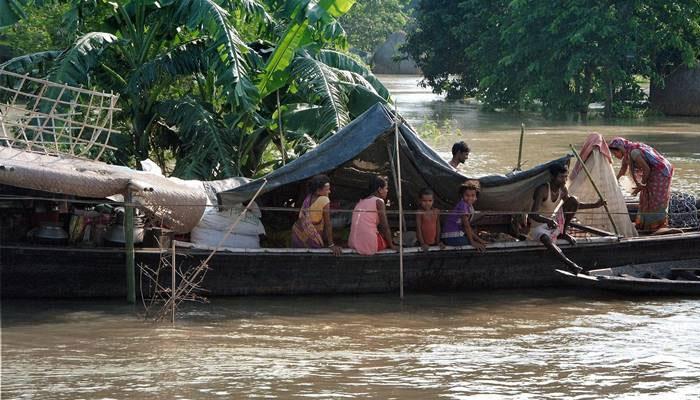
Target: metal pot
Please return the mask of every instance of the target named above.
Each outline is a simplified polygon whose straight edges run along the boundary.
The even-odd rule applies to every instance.
[[[34,237],[39,239],[56,240],[65,240],[68,238],[68,234],[62,227],[60,223],[55,223],[47,222],[42,224],[34,233]]]
[[[124,225],[115,224],[108,227],[104,239],[111,242],[116,243],[125,243]],[[134,227],[134,243],[139,243],[143,242],[144,230],[142,227]]]

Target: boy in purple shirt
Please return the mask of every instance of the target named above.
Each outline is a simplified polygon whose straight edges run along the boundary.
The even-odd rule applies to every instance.
[[[461,185],[459,189],[460,200],[452,211],[446,216],[441,237],[444,243],[451,246],[461,246],[470,244],[480,252],[484,251],[486,242],[477,236],[471,227],[469,222],[474,211],[473,205],[477,199],[479,190],[478,183],[470,182]]]

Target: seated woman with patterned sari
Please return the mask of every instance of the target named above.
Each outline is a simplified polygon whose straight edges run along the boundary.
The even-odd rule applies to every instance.
[[[292,247],[299,248],[330,248],[336,256],[341,253],[341,248],[334,245],[333,238],[332,225],[330,219],[330,200],[328,196],[330,193],[330,181],[328,177],[324,175],[317,175],[310,180],[308,185],[309,189],[308,193],[304,200],[297,220],[292,228]]]
[[[617,137],[610,141],[608,146],[615,157],[622,160],[621,167],[617,175],[618,179],[629,170],[631,176],[636,186],[632,195],[639,193],[639,208],[635,223],[640,231],[653,232],[668,225],[668,211],[671,189],[671,184],[674,168],[672,164],[657,151],[644,143],[630,141],[623,138]]]

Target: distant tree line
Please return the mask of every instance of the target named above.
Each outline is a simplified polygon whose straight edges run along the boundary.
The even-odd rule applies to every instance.
[[[386,40],[391,33],[398,31],[404,31],[409,23],[412,1],[408,0],[357,0],[351,12],[341,17],[340,22],[347,33],[349,46],[355,50],[359,50],[371,53]]]
[[[639,81],[649,81],[662,85],[664,77],[680,66],[697,66],[700,49],[700,0],[623,0],[615,1],[593,0],[574,1],[522,0],[422,0],[414,10],[415,26],[410,32],[404,52],[415,60],[424,74],[423,84],[452,98],[475,97],[491,108],[525,109],[537,106],[550,113],[576,111],[586,115],[590,102],[605,102],[605,116],[612,116],[631,104],[641,104],[646,98]]]

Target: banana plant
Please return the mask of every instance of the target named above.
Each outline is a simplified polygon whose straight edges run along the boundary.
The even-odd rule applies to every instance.
[[[28,71],[34,59],[54,64],[47,73],[51,80],[119,92],[124,126],[130,130],[130,147],[124,151],[132,160],[153,157],[165,167],[175,159],[174,174],[181,177],[206,179],[255,174],[278,161],[264,158],[274,149],[283,155],[282,160],[296,157],[333,133],[375,103],[390,101],[389,93],[366,66],[343,52],[344,34],[336,18],[349,10],[354,0],[230,0],[135,0],[117,5],[104,0],[94,2],[112,9],[105,31],[90,32],[78,38],[73,46],[59,54],[29,55],[11,60],[0,67]],[[246,44],[238,28],[255,24],[259,40]]]

